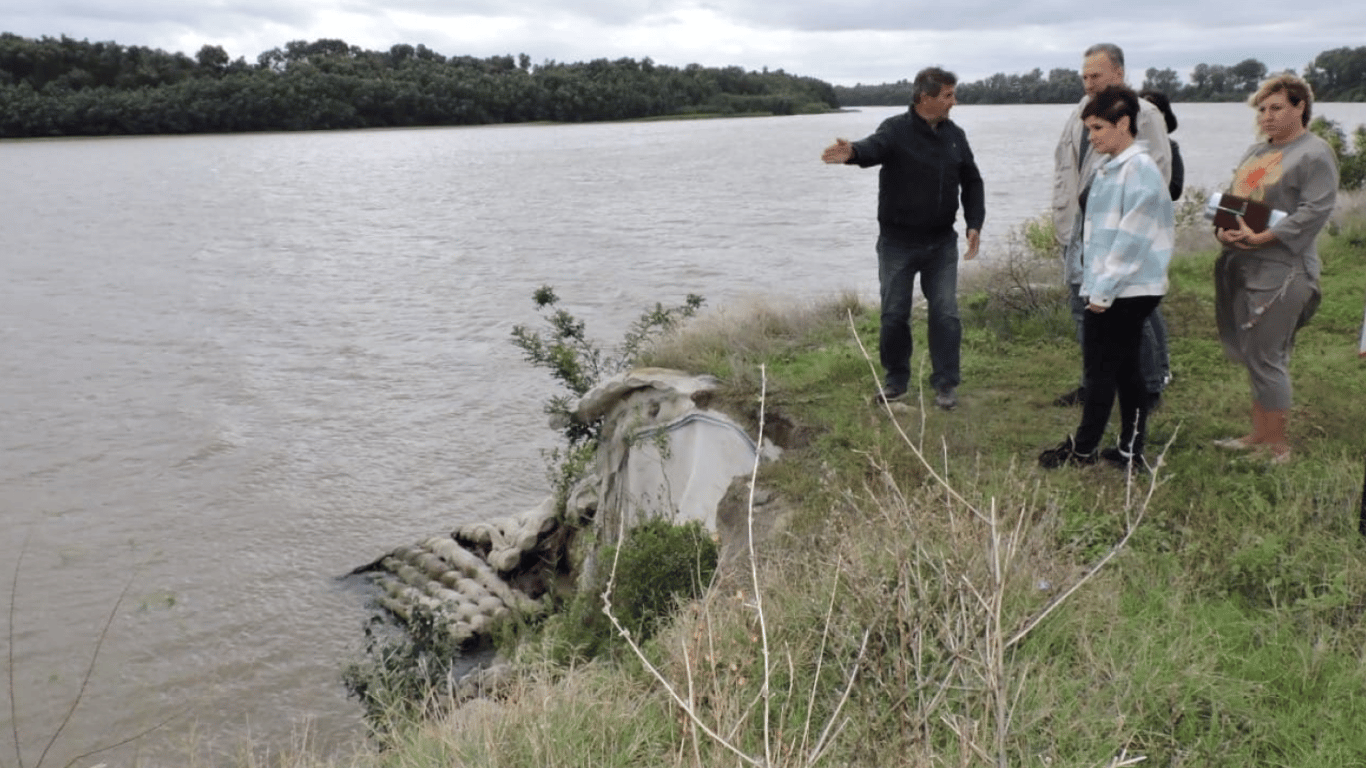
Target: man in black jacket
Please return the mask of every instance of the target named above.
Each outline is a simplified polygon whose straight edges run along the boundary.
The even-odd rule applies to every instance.
[[[878,401],[892,401],[904,396],[909,385],[912,338],[909,324],[916,274],[928,304],[928,339],[936,406],[950,411],[958,405],[956,389],[960,382],[961,323],[957,305],[957,235],[954,228],[961,193],[968,245],[964,260],[976,257],[984,214],[984,186],[963,130],[947,118],[955,103],[956,76],[933,66],[915,75],[911,109],[884,121],[873,135],[854,143],[840,138],[822,152],[822,161],[833,164],[880,165],[878,215],[880,232],[877,244],[881,301],[880,360],[886,375]]]

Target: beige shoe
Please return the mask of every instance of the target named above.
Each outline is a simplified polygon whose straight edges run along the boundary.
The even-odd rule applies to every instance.
[[[1250,442],[1244,437],[1230,437],[1232,438],[1217,439],[1213,441],[1213,444],[1220,449],[1232,451],[1245,451],[1252,450],[1257,444]]]

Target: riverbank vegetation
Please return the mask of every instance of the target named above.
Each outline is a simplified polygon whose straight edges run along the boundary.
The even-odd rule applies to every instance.
[[[623,641],[591,662],[566,663],[552,646],[529,644],[517,650],[518,679],[501,698],[461,706],[439,722],[403,724],[389,750],[357,764],[388,766],[976,766],[1359,766],[1365,753],[1366,541],[1360,531],[1366,388],[1356,347],[1366,281],[1366,211],[1357,199],[1322,237],[1324,304],[1297,340],[1291,464],[1220,452],[1211,443],[1246,424],[1247,388],[1242,369],[1223,358],[1213,323],[1210,240],[1175,260],[1165,311],[1171,329],[1173,382],[1150,428],[1156,471],[1131,477],[1107,466],[1044,472],[1034,455],[1075,427],[1077,411],[1050,405],[1053,395],[1074,385],[1079,365],[1063,294],[1046,283],[1055,263],[1026,244],[1050,242],[1037,226],[1023,231],[1017,244],[964,293],[964,379],[959,410],[941,413],[922,397],[890,407],[869,404],[878,387],[876,310],[844,296],[806,308],[755,304],[710,313],[645,356],[644,363],[715,372],[726,382],[719,399],[758,428],[779,423],[800,433],[782,460],[759,469],[754,485],[794,509],[783,534],[760,553],[757,567],[687,603],[645,643]]]
[[[231,58],[221,46],[204,45],[194,56],[114,43],[0,33],[0,138],[346,129],[556,121],[561,122],[818,113],[843,107],[910,104],[911,82],[840,86],[778,70],[747,71],[740,67],[666,66],[648,58],[534,63],[527,54],[486,57],[446,56],[421,45],[398,44],[385,51],[365,50],[339,39],[297,40],[261,53],[254,62]],[[1236,101],[1245,99],[1269,72],[1262,62],[1250,57],[1233,65],[1199,64],[1184,76],[1169,68],[1147,68],[1142,87],[1164,91],[1175,101]],[[1047,75],[1037,68],[1025,74],[998,73],[978,81],[959,83],[957,97],[962,104],[1071,103],[1083,92],[1078,70],[1054,67]],[[1303,71],[1320,101],[1366,101],[1366,47],[1345,47],[1321,52]]]
[[[1266,65],[1253,57],[1230,65],[1200,63],[1184,76],[1170,68],[1148,67],[1141,86],[1165,92],[1173,101],[1194,102],[1244,101],[1270,73]],[[957,100],[963,104],[1006,104],[1073,103],[1083,94],[1079,70],[1055,67],[1046,76],[1040,68],[1026,73],[999,73],[977,81],[960,83],[956,89]],[[1313,86],[1317,101],[1366,101],[1366,46],[1355,48],[1344,47],[1321,52],[1299,73]],[[892,83],[834,87],[841,106],[905,106],[911,102],[911,81],[907,79]]]
[[[3,32],[0,36],[0,138],[338,129],[470,125],[540,121],[579,122],[677,116],[774,114],[779,115],[828,111],[838,107],[832,86],[819,80],[775,71],[746,71],[738,67],[667,66],[628,58],[572,63],[533,63],[527,54],[488,57],[444,56],[423,46],[393,45],[387,52],[365,50],[336,39],[291,42],[261,54],[254,63],[230,59],[222,47],[205,45],[195,56],[109,42],[78,41],[67,37],[31,39]]]

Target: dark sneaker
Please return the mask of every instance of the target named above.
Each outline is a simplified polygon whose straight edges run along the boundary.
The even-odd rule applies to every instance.
[[[1129,454],[1116,447],[1112,447],[1100,450],[1099,458],[1111,466],[1126,471],[1133,469],[1140,471],[1147,471],[1147,464],[1142,454]]]
[[[1085,387],[1079,387],[1074,390],[1072,390],[1059,396],[1053,401],[1053,405],[1059,407],[1069,407],[1078,405],[1083,403],[1085,399]]]
[[[1154,413],[1160,409],[1163,403],[1162,392],[1149,392],[1147,395],[1147,410],[1150,414]]]
[[[904,397],[906,393],[905,389],[890,386],[884,386],[881,392],[874,396],[873,401],[875,405],[894,402],[898,401]]]
[[[943,410],[950,411],[955,409],[958,405],[955,387],[946,387],[937,391],[935,401],[936,406]]]
[[[1095,464],[1097,460],[1097,452],[1081,453],[1076,451],[1072,436],[1068,436],[1065,440],[1056,447],[1044,450],[1039,454],[1038,461],[1041,467],[1048,469],[1053,469],[1068,465],[1082,466]]]

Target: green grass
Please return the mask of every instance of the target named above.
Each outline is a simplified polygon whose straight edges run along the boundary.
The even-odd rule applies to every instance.
[[[460,708],[446,721],[403,728],[401,744],[365,763],[386,766],[736,766],[770,760],[772,766],[1111,766],[1140,755],[1148,766],[1357,768],[1366,756],[1366,540],[1356,533],[1366,436],[1366,363],[1355,356],[1366,282],[1366,220],[1357,217],[1322,239],[1324,305],[1298,338],[1291,371],[1297,392],[1289,429],[1295,460],[1282,467],[1217,451],[1209,441],[1247,428],[1250,395],[1244,371],[1224,358],[1213,326],[1211,251],[1182,255],[1172,267],[1172,291],[1163,306],[1170,327],[1173,382],[1151,425],[1151,453],[1167,447],[1155,484],[1132,484],[1108,466],[1043,472],[1034,463],[1038,451],[1075,429],[1080,411],[1050,406],[1079,377],[1078,351],[1060,294],[1030,310],[1002,311],[988,288],[965,291],[962,406],[951,414],[911,402],[890,412],[869,402],[880,381],[855,339],[876,354],[877,313],[847,296],[807,308],[733,307],[697,320],[686,334],[653,350],[646,363],[716,373],[726,381],[717,403],[756,428],[760,419],[787,444],[784,460],[763,467],[758,483],[794,512],[785,531],[765,548],[757,598],[751,586],[718,588],[686,608],[640,651],[720,739],[704,735],[633,655],[564,668],[534,646],[520,649],[521,678],[499,700]],[[917,367],[924,368],[924,322],[916,322]],[[828,750],[810,759],[828,723]],[[1066,587],[1081,585],[1039,620]],[[1114,557],[1086,581],[1087,570],[1112,553]],[[723,741],[755,760],[746,764]]]
[[[1357,727],[1365,700],[1366,550],[1356,528],[1366,437],[1366,376],[1355,354],[1366,281],[1366,246],[1360,219],[1322,240],[1324,303],[1299,336],[1291,370],[1297,392],[1290,430],[1296,460],[1284,468],[1219,452],[1209,441],[1246,429],[1250,397],[1244,370],[1224,358],[1213,323],[1212,251],[1183,255],[1172,267],[1173,288],[1163,307],[1171,329],[1173,384],[1151,426],[1154,450],[1170,441],[1145,518],[1121,556],[1014,648],[1005,666],[1015,699],[1005,751],[1014,764],[1102,765],[1121,749],[1147,756],[1149,765],[1256,766],[1358,766],[1366,763],[1366,731]],[[876,626],[889,639],[917,626],[888,627],[898,570],[917,555],[886,540],[917,537],[952,561],[972,562],[980,553],[954,549],[964,541],[914,528],[941,525],[946,511],[932,480],[882,411],[867,404],[878,383],[846,325],[832,322],[824,332],[782,340],[728,366],[767,366],[767,407],[813,428],[815,437],[760,479],[797,500],[803,510],[781,556],[821,573],[844,572],[849,604],[832,619],[834,632],[848,638],[860,627]],[[913,405],[895,414],[935,467],[967,498],[1027,510],[1036,539],[1021,569],[1054,574],[1060,582],[1103,555],[1122,535],[1135,490],[1108,467],[1046,473],[1032,467],[1036,452],[1076,428],[1077,410],[1052,408],[1051,398],[1075,384],[1080,364],[1063,301],[1007,316],[992,311],[992,296],[981,292],[965,296],[963,406],[952,414]],[[860,712],[830,764],[931,765],[981,760],[938,723],[919,722],[905,699],[914,679],[907,653],[881,648],[853,699]],[[1041,598],[1015,586],[1006,590],[1005,613],[1027,617]],[[888,479],[923,503],[907,515],[890,515]],[[865,347],[876,350],[876,313],[864,310],[851,323]],[[959,716],[982,706],[980,691],[951,694]],[[786,617],[798,627],[821,627],[807,595],[808,610]],[[802,585],[789,576],[776,588],[785,604]],[[737,403],[755,397],[754,380],[749,376],[735,391]],[[946,671],[921,656],[920,670],[931,677]],[[924,324],[916,324],[916,349],[925,349]],[[659,363],[689,367],[664,351]]]

